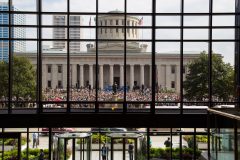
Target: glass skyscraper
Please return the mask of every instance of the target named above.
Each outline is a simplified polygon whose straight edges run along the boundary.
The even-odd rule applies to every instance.
[[[0,60],[8,61],[9,49],[9,42],[8,40],[4,40],[4,38],[8,38],[9,36],[9,28],[7,27],[2,26],[4,25],[8,25],[9,23],[9,14],[6,12],[5,14],[4,12],[0,14],[0,25],[2,25],[0,28],[0,39],[1,37],[0,46]],[[12,50],[15,52],[24,52],[26,47],[26,45],[24,41],[13,41]],[[11,38],[18,37],[25,38],[25,29],[20,27],[14,27],[16,28],[11,28],[12,32],[11,34]],[[15,14],[11,20],[12,25],[13,24],[24,25],[25,23],[25,15],[17,14]],[[0,4],[0,11],[8,11],[9,8],[8,3],[2,2]],[[17,9],[12,6],[12,10],[16,10]]]

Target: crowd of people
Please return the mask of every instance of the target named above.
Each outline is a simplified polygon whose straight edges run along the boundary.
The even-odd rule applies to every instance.
[[[96,90],[94,89],[88,90],[90,89],[84,88],[82,89],[71,89],[70,92],[70,100],[73,101],[95,101],[96,99]],[[143,90],[134,90],[126,91],[126,100],[129,101],[151,101],[152,99],[152,92],[150,88],[147,88]],[[52,89],[50,90],[45,90],[44,93],[44,101],[66,101],[67,97],[67,93],[66,90],[60,89]],[[115,93],[112,91],[97,90],[98,97],[98,101],[120,101],[124,99],[124,91],[118,91]],[[179,96],[176,93],[172,92],[160,92],[160,91],[155,94],[155,100],[158,101],[170,101],[174,102],[179,100]]]
[[[127,90],[125,94],[124,92],[123,90],[115,90],[109,91],[103,90],[99,90],[98,89],[97,94],[95,89],[89,89],[87,86],[86,88],[76,89],[78,88],[72,89],[70,89],[70,91],[69,95],[70,101],[76,102],[83,101],[81,102],[88,101],[92,101],[92,102],[96,101],[96,94],[98,95],[97,100],[100,101],[109,101],[107,102],[116,101],[120,101],[120,102],[124,100],[124,96],[126,95],[126,101],[133,102],[148,102],[152,101],[152,92],[151,88],[137,89],[131,90]],[[42,98],[43,101],[60,102],[68,101],[67,100],[67,93],[66,89],[60,89],[56,88],[58,89],[46,89],[43,91]],[[158,102],[165,102],[163,101],[170,102],[176,102],[179,100],[179,96],[176,93],[172,92],[163,92],[159,90],[155,94],[155,101]],[[29,102],[29,96],[26,98],[20,98],[23,100],[19,101],[18,102],[17,106],[23,105],[25,105],[21,107],[28,108],[32,108],[36,107],[36,104],[32,103],[21,104],[21,101],[24,102]],[[52,103],[44,105],[44,107],[48,107],[49,108],[58,106],[60,106]],[[4,108],[5,104],[7,103],[0,103],[0,108]],[[1,101],[7,101],[5,97],[1,97]],[[89,105],[80,104],[82,105],[80,106],[88,107]],[[15,101],[13,98],[13,102]]]

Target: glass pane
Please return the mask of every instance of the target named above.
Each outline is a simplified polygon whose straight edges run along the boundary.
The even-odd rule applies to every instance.
[[[171,2],[170,4],[168,0],[156,0],[156,12],[159,13],[180,13],[181,5],[181,0],[171,0]]]
[[[184,26],[208,26],[209,21],[208,16],[184,16]]]
[[[111,0],[99,0],[98,3],[99,7],[98,5],[99,12],[103,12],[122,13],[124,12],[124,0],[113,1]]]
[[[178,42],[157,42],[156,45],[156,74],[156,89],[157,93],[155,98],[157,99],[155,100],[159,102],[164,101],[171,102],[178,101],[180,90],[180,84],[179,86],[180,78],[180,43]],[[177,104],[169,104],[174,106]],[[157,105],[161,105],[160,103]],[[164,104],[164,105],[168,105],[168,104]]]
[[[214,42],[212,45],[213,54],[212,55],[212,97],[213,101],[218,101],[216,102],[225,101],[236,101],[236,87],[234,81],[235,74],[234,67],[235,47],[234,42]]]
[[[42,11],[45,12],[67,12],[67,0],[50,1],[48,1],[50,0],[42,0]]]
[[[187,13],[204,13],[209,12],[209,0],[186,0],[188,1],[184,1],[184,12]]]
[[[184,42],[184,61],[183,66],[184,64],[183,71],[183,77],[184,101],[207,101],[208,97],[208,61],[208,52],[207,54],[208,48],[208,43],[202,42]],[[201,104],[196,104],[199,105],[203,105]]]
[[[156,16],[156,26],[180,26],[180,16]]]
[[[37,5],[37,1],[35,0],[20,0],[22,1],[16,0],[12,0],[12,4],[13,6],[12,10],[17,11],[36,11]]]
[[[213,0],[213,12],[235,12],[235,0]]]
[[[152,11],[152,0],[127,0],[127,12],[143,13],[151,13]]]
[[[70,0],[70,11],[73,12],[96,12],[96,0],[87,0],[89,1],[81,0]]]

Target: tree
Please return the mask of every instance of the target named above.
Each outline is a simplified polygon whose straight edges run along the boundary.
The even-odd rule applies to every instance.
[[[207,55],[205,51],[201,52],[201,53],[199,58],[194,60],[190,63],[187,66],[189,70],[189,71],[186,76],[186,80],[184,81],[183,85],[185,92],[184,97],[189,100],[194,100],[201,101],[205,99],[208,99],[209,91],[208,92],[209,86],[208,87],[209,78],[208,80],[209,74],[209,67],[208,62],[209,64],[208,53]],[[212,54],[212,92],[213,98],[218,98],[216,99],[226,101],[233,97],[234,93],[234,70],[232,66],[228,63],[224,63],[222,58],[223,57],[217,54]]]
[[[25,57],[14,56],[13,58],[12,67],[12,95],[16,97],[16,100],[19,100],[20,97],[25,98],[30,96],[33,100],[36,96],[36,73],[33,66],[29,60]],[[0,78],[1,76],[0,82],[0,86],[1,88],[0,92],[0,96],[8,96],[8,89],[9,85],[8,81],[9,77],[9,63],[5,61],[0,61]]]

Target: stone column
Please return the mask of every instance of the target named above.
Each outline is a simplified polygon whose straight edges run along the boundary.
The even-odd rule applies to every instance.
[[[159,88],[161,84],[162,85],[161,82],[161,77],[164,75],[161,75],[161,65],[157,65],[157,80],[158,86]],[[162,87],[163,87],[164,86],[162,86]]]
[[[144,65],[140,65],[140,86],[143,85],[144,85]]]
[[[124,86],[124,66],[122,65],[120,65],[120,85],[121,87]]]
[[[103,83],[103,65],[99,65],[99,88],[103,89],[104,88]]]
[[[47,87],[47,76],[48,72],[47,69],[47,65],[46,64],[42,64],[42,90],[45,90]]]
[[[171,70],[171,65],[166,65],[166,77],[165,75],[166,81],[165,80],[166,84],[166,87],[168,90],[171,89],[171,76],[172,78],[171,73],[172,75]]]
[[[84,66],[82,65],[80,65],[80,74],[78,75],[80,75],[79,79],[80,83],[80,87],[84,87]]]
[[[180,74],[180,65],[177,65],[176,67],[176,71],[175,75],[176,73],[175,84],[175,88],[177,93],[180,93],[180,78],[181,80],[180,76],[181,72]]]
[[[113,74],[114,76],[113,71],[113,65],[110,65],[110,71],[109,82],[110,84],[108,85],[113,85]]]
[[[62,85],[63,89],[67,89],[67,75],[66,77],[67,73],[67,66],[68,65],[64,64],[62,66]]]
[[[52,71],[51,75],[52,73],[51,80],[52,84],[51,84],[53,89],[55,89],[57,85],[58,81],[58,66],[55,64],[53,64],[52,67]]]
[[[71,67],[71,84],[70,85],[72,86],[69,86],[75,88],[76,87],[77,79],[77,65],[76,64],[72,64]]]
[[[134,65],[130,65],[130,88],[132,91],[134,84]]]
[[[92,90],[93,88],[93,65],[89,65],[89,85],[91,85]]]
[[[152,85],[152,65],[149,65],[149,87],[153,86]],[[155,78],[156,78],[156,77],[155,76]]]

